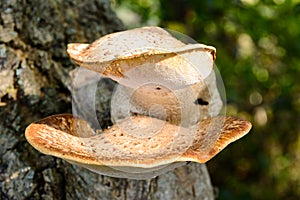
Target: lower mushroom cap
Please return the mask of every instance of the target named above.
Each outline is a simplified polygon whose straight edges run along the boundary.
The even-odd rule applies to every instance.
[[[47,154],[62,158],[78,164],[82,164],[86,166],[109,166],[147,168],[152,168],[176,162],[187,161],[192,161],[200,163],[204,163],[212,158],[230,143],[242,137],[250,130],[251,126],[250,122],[233,117],[223,116],[219,116],[201,121],[195,126],[188,129],[173,125],[158,119],[144,116],[137,116],[131,117],[118,124],[115,125],[99,134],[96,134],[88,124],[83,119],[67,114],[54,115],[34,123],[28,126],[25,133],[26,138],[31,145],[41,152]],[[145,131],[142,135],[138,130]]]

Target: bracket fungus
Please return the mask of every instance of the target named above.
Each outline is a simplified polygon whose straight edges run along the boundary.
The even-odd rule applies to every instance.
[[[91,44],[83,44],[77,43],[69,44],[67,51],[71,58],[78,64],[89,69],[100,73],[128,87],[135,87],[147,82],[159,82],[174,89],[182,88],[188,85],[194,84],[206,78],[210,74],[213,67],[213,62],[215,58],[215,48],[201,44],[186,44],[173,37],[166,31],[158,27],[144,27],[127,31],[119,32],[107,35],[97,40]],[[206,67],[198,68],[192,67],[198,65],[199,62]]]
[[[86,72],[89,77],[93,77],[95,72],[118,82],[111,99],[111,117],[114,125],[103,130],[93,127],[95,120],[87,117],[93,109],[87,108],[84,114],[80,117],[69,114],[62,114],[54,115],[30,124],[25,131],[26,138],[31,145],[42,153],[55,156],[84,167],[101,174],[115,177],[137,179],[149,179],[182,165],[189,161],[205,163],[217,154],[229,144],[244,136],[251,128],[251,122],[228,116],[217,116],[222,106],[221,99],[217,89],[213,65],[215,58],[215,48],[200,44],[186,44],[175,38],[166,31],[158,27],[145,27],[111,34],[103,37],[91,44],[69,44],[67,52],[74,61],[83,67],[92,70],[79,73],[81,84],[93,84],[91,80],[87,83],[83,82],[88,78],[82,78]],[[86,96],[84,92],[91,93],[86,87],[80,92],[71,93],[79,108],[86,106],[96,107],[94,101],[81,103]],[[95,85],[91,85],[92,91],[94,93]]]

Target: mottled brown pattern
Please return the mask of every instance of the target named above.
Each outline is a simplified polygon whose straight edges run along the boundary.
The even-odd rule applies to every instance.
[[[116,125],[106,130],[101,134],[95,135],[92,132],[89,137],[81,137],[81,131],[76,134],[71,134],[74,129],[74,124],[81,124],[82,130],[89,130],[89,125],[82,119],[73,117],[68,114],[63,115],[55,115],[30,125],[26,130],[26,138],[33,146],[41,152],[59,157],[79,163],[95,165],[145,167],[154,167],[176,161],[193,161],[203,163],[212,158],[230,143],[238,139],[247,133],[252,125],[248,122],[237,118],[221,116],[204,120],[197,124],[197,131],[190,143],[179,143],[182,141],[188,140],[191,136],[192,132],[184,128],[181,132],[177,132],[177,126],[166,123],[162,129],[154,137],[144,138],[137,138],[125,132]],[[143,124],[146,120],[156,120],[145,116],[137,116],[132,119]],[[156,150],[150,148],[160,146],[160,149]],[[171,144],[173,142],[169,148],[163,148]],[[126,148],[123,147],[126,143]]]
[[[200,129],[198,129],[198,133],[195,139],[193,144],[185,154],[184,157],[188,157],[187,158],[197,162],[203,163],[208,161],[222,150],[229,144],[239,139],[249,132],[252,126],[250,122],[240,119],[234,117],[224,116],[218,116],[212,119],[215,120],[208,119],[201,121],[199,124]],[[211,138],[206,135],[211,127],[213,127],[213,129],[209,136],[215,135],[219,136],[214,141],[206,142]],[[201,154],[201,149],[208,150],[203,154]],[[218,122],[216,123],[213,122]]]
[[[188,71],[191,67],[189,62],[184,62],[184,64],[178,64],[178,60],[182,59],[181,57],[175,55],[192,54],[199,52],[207,52],[211,54],[211,61],[209,68],[213,67],[212,63],[215,59],[215,48],[201,44],[187,45],[173,37],[166,31],[158,27],[144,27],[111,34],[103,37],[90,44],[83,44],[77,43],[69,44],[67,51],[70,57],[78,64],[89,69],[100,73],[117,81],[120,78],[126,76],[126,73],[133,68],[141,66],[146,63],[158,63],[162,60],[172,57],[176,57],[174,59],[170,59],[169,66],[175,70],[177,68],[183,71]]]

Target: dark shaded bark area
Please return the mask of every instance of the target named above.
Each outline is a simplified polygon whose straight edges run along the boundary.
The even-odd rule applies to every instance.
[[[106,34],[123,29],[122,25],[110,8],[109,1],[103,0],[95,0],[89,1],[79,0],[73,1],[69,0],[63,1],[46,0],[46,1],[6,0],[0,2],[0,121],[0,199],[135,199],[213,199],[212,189],[205,165],[190,164],[148,181],[138,181],[112,178],[95,174],[85,169],[70,164],[62,160],[41,154],[31,147],[24,138],[24,130],[29,123],[52,114],[71,112],[71,96],[68,88],[70,80],[68,72],[75,67],[66,54],[66,44],[73,42],[90,42]],[[102,95],[109,94],[112,86],[108,84],[106,93],[104,89]],[[109,105],[101,107],[103,113],[108,113]],[[103,114],[107,119],[108,115]]]

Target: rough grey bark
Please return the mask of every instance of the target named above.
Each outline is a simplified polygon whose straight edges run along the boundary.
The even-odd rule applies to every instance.
[[[0,123],[0,199],[140,199],[212,199],[213,195],[211,183],[205,166],[193,163],[148,181],[140,181],[112,178],[99,175],[82,168],[70,164],[60,159],[44,155],[38,152],[27,143],[24,136],[24,130],[29,123],[52,114],[71,112],[70,93],[67,88],[70,80],[68,72],[75,67],[66,54],[66,44],[73,42],[91,42],[102,35],[122,29],[122,25],[110,8],[109,1],[105,0],[93,0],[89,1],[79,0],[74,1],[68,0],[63,1],[47,0],[43,1],[35,0],[31,1],[21,0],[5,0],[0,2]],[[103,106],[103,112],[99,114],[105,123],[109,123],[108,106]],[[106,88],[107,92],[103,89],[102,95],[109,95],[113,83],[109,83]],[[103,98],[106,102],[109,97]]]

